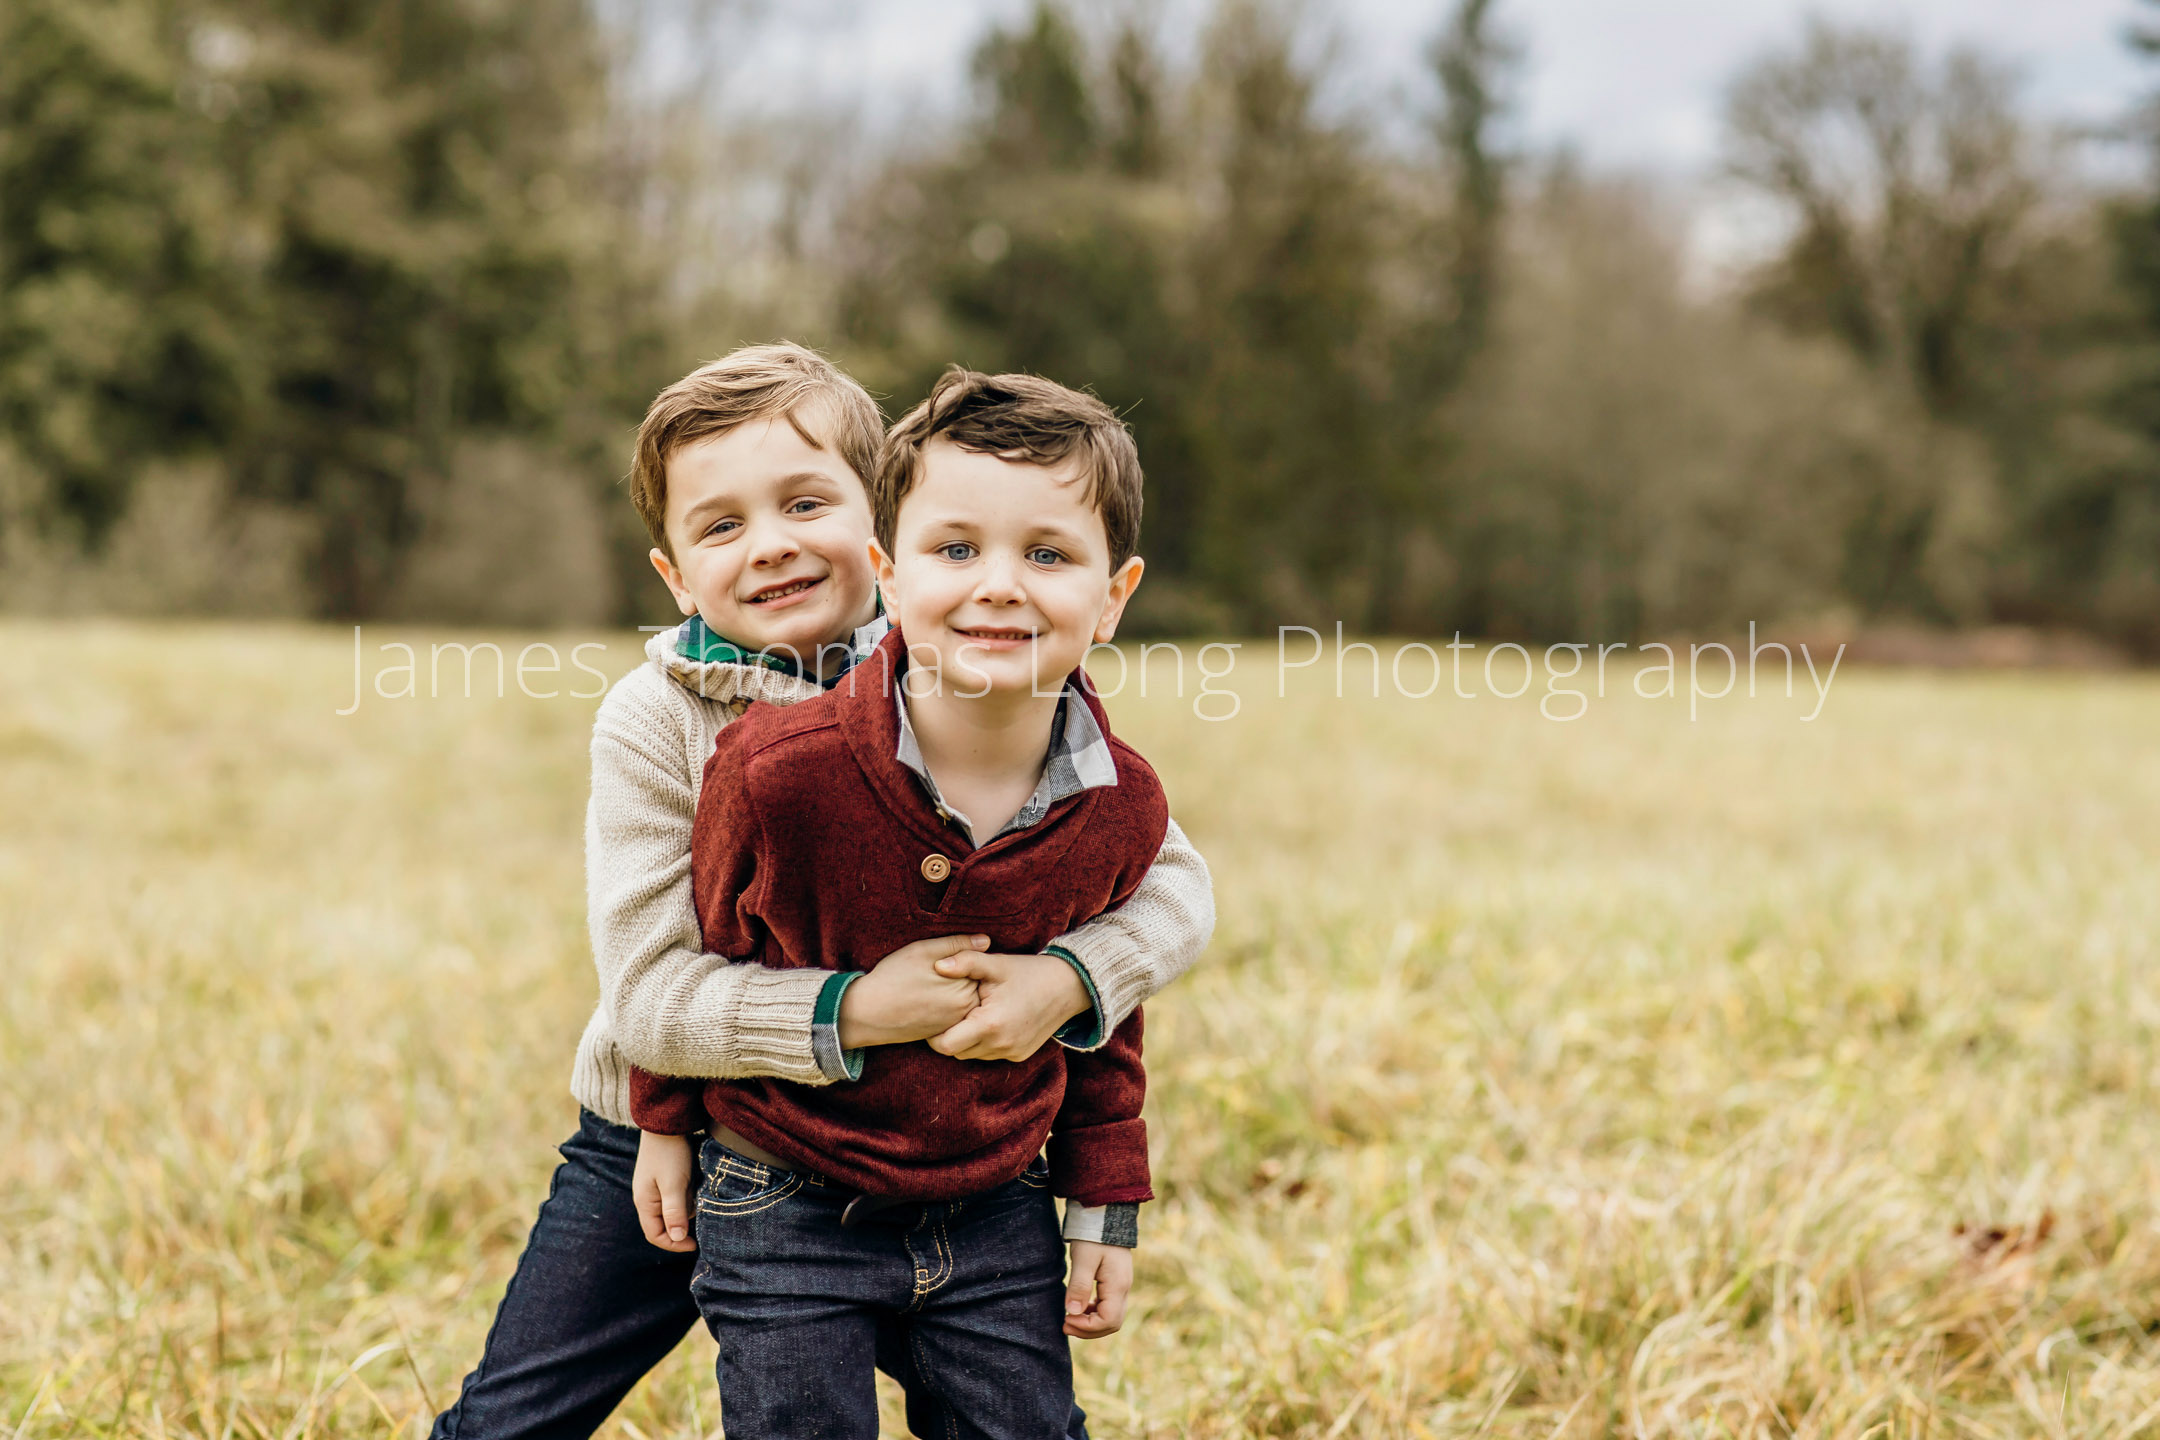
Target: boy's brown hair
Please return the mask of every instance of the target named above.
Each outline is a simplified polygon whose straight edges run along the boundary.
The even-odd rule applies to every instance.
[[[924,447],[941,438],[965,450],[1051,467],[1077,456],[1087,500],[1102,517],[1114,572],[1136,553],[1143,501],[1143,476],[1132,434],[1115,412],[1097,398],[1030,374],[987,375],[953,366],[944,373],[926,399],[895,423],[888,435],[869,488],[878,542],[892,553],[900,504],[921,478]]]
[[[743,347],[698,369],[659,392],[640,426],[630,481],[631,498],[655,545],[673,558],[665,527],[668,458],[683,446],[757,420],[785,418],[805,443],[821,451],[830,445],[865,484],[876,468],[883,427],[878,405],[863,387],[824,357],[798,343],[782,342]],[[805,410],[816,410],[818,425],[806,423]]]

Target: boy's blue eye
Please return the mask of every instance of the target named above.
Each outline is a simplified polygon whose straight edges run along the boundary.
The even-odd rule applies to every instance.
[[[973,557],[973,546],[960,542],[955,542],[939,547],[937,554],[950,561],[961,562]]]
[[[1063,561],[1064,557],[1059,551],[1046,547],[1038,547],[1030,551],[1028,557],[1032,563],[1044,566],[1053,566]]]
[[[805,513],[809,510],[822,508],[822,502],[814,499],[805,498],[792,503],[789,508],[789,513]]]

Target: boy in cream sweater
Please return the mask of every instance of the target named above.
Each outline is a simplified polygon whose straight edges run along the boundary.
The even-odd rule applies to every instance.
[[[988,954],[983,936],[954,936],[909,945],[845,986],[828,972],[732,963],[702,951],[690,877],[690,839],[705,762],[718,732],[757,700],[784,705],[822,693],[883,635],[867,553],[872,517],[862,478],[874,464],[882,429],[871,397],[829,362],[795,345],[744,348],[662,391],[640,429],[631,495],[655,542],[652,560],[688,620],[647,644],[648,661],[615,685],[596,716],[586,838],[590,932],[602,989],[571,1079],[582,1112],[476,1368],[433,1430],[438,1440],[539,1436],[584,1440],[696,1321],[688,1198],[694,1179],[688,1146],[639,1158],[627,1087],[631,1066],[678,1076],[849,1084],[860,1048],[922,1040],[959,1059],[1025,1059],[1047,1042],[1082,1049],[1101,1044],[1132,1011],[1189,967],[1212,932],[1213,902],[1206,867],[1173,821],[1149,873],[1128,902],[1031,955]],[[879,1364],[908,1384],[907,1356],[896,1351]]]

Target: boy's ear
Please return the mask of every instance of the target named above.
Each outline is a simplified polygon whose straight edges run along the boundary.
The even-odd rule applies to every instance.
[[[888,616],[894,610],[896,598],[893,586],[894,566],[891,558],[883,549],[877,539],[873,538],[867,542],[867,550],[879,593],[882,597]]]
[[[649,551],[649,559],[673,595],[683,615],[688,616],[696,612],[696,604],[678,568],[661,548],[655,547]]]
[[[1140,556],[1132,556],[1112,575],[1107,600],[1094,634],[1095,643],[1107,643],[1113,639],[1123,612],[1140,582],[1144,571],[1144,563]]]

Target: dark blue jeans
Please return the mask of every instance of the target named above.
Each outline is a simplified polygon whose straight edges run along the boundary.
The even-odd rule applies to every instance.
[[[435,1421],[431,1440],[587,1440],[643,1376],[671,1352],[699,1317],[689,1284],[700,1257],[663,1251],[646,1243],[633,1206],[631,1187],[639,1135],[585,1111],[578,1131],[560,1147],[563,1158],[494,1320],[479,1366],[466,1378],[459,1400]],[[910,1422],[921,1436],[942,1439],[952,1432],[914,1373],[896,1334],[887,1341],[878,1362],[910,1392]],[[1068,1423],[1072,1440],[1085,1440],[1084,1416],[1075,1407]]]
[[[854,1192],[805,1174],[769,1168],[708,1139],[702,1149],[696,1225],[700,1254],[691,1289],[717,1341],[722,1418],[728,1440],[876,1440],[879,1425],[872,1366],[903,1367],[910,1429],[927,1440],[1052,1440],[1083,1432],[1073,1399],[1069,1345],[1063,1333],[1064,1249],[1043,1163],[1001,1187],[957,1201],[896,1205],[844,1228],[840,1216]]]

